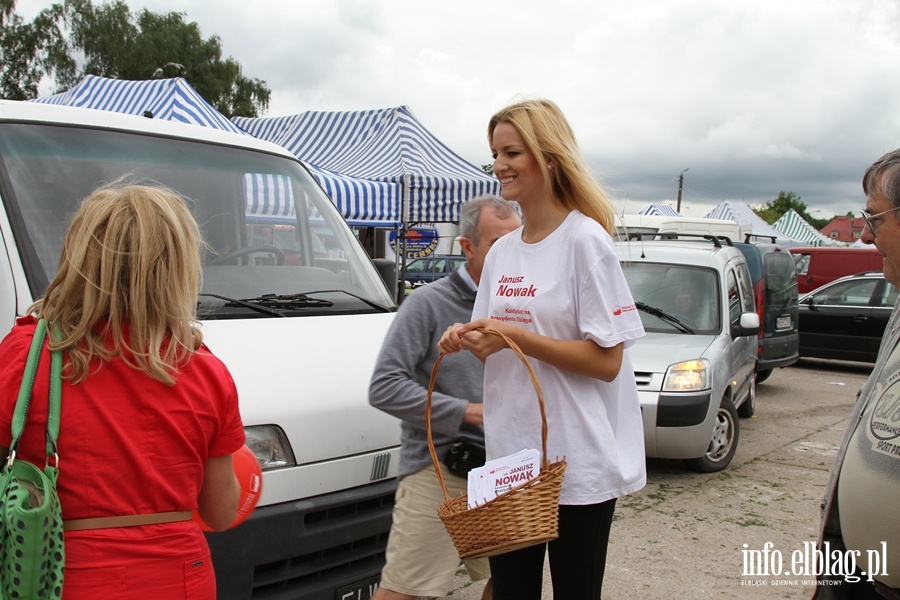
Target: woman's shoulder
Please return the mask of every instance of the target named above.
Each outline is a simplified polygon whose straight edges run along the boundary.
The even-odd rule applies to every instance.
[[[584,245],[592,247],[598,247],[613,248],[613,241],[610,235],[602,225],[593,219],[574,209],[570,214],[566,221],[565,236],[577,245]]]

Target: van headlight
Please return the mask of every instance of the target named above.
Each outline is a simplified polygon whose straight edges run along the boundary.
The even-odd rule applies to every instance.
[[[695,391],[703,390],[709,388],[709,379],[710,365],[708,360],[701,359],[682,362],[671,366],[667,370],[663,386],[663,391],[668,392]]]
[[[263,471],[296,466],[295,458],[289,444],[286,436],[280,427],[273,425],[245,426],[246,444],[256,457],[260,464]]]

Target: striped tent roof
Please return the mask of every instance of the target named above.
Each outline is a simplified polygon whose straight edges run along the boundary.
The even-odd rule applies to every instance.
[[[774,236],[778,244],[788,247],[809,245],[804,241],[792,238],[774,228],[757,215],[749,206],[742,202],[723,201],[712,210],[704,216],[708,218],[729,219],[737,222],[751,225],[753,234],[763,236]]]
[[[421,125],[407,106],[392,108],[342,112],[312,111],[283,117],[255,118],[234,117],[233,122],[251,135],[283,146],[309,165],[313,174],[348,220],[352,222],[376,221],[402,224],[458,221],[460,204],[478,195],[488,193],[499,194],[499,182],[456,154]],[[337,174],[354,178],[353,184],[331,181],[330,176]]]
[[[636,214],[643,215],[656,215],[678,217],[683,216],[669,204],[662,204],[652,203]]]
[[[130,81],[87,75],[79,84],[65,92],[35,99],[34,102],[95,109],[138,115],[151,114],[153,118],[204,126],[239,133],[243,132],[197,93],[195,89],[182,78]]]
[[[771,226],[785,235],[794,239],[805,241],[809,246],[844,246],[845,244],[822,234],[809,223],[798,213],[794,209],[790,209],[771,225]]]

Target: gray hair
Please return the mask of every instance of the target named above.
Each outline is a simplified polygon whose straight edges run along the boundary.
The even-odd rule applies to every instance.
[[[883,155],[866,169],[862,182],[863,189],[867,197],[871,197],[876,190],[881,192],[894,207],[900,206],[900,149],[896,149]]]
[[[459,229],[459,235],[469,239],[478,244],[480,236],[478,225],[483,208],[493,208],[503,219],[512,214],[518,215],[518,205],[493,195],[488,194],[477,197],[463,204],[460,214]]]

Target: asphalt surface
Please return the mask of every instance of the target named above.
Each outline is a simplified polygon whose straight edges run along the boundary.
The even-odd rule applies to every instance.
[[[740,441],[734,460],[724,472],[700,475],[683,469],[678,461],[648,460],[648,485],[638,493],[619,499],[611,534],[603,597],[608,600],[735,599],[804,599],[812,596],[811,576],[773,576],[776,556],[783,558],[783,569],[788,571],[792,557],[817,539],[820,503],[842,432],[857,392],[871,369],[871,364],[805,359],[793,366],[778,370],[758,386],[756,416],[741,420]],[[480,600],[483,583],[471,583],[463,569],[457,577],[456,587],[444,600]],[[760,567],[745,576],[747,560],[753,551],[771,565],[770,576],[762,576]],[[545,566],[544,600],[552,598],[549,569]]]

